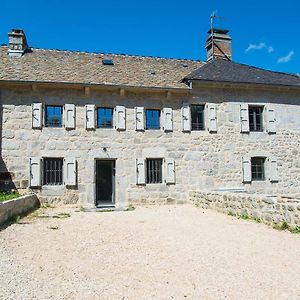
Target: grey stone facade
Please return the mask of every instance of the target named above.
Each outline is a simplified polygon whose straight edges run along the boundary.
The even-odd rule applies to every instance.
[[[76,204],[92,208],[95,204],[95,159],[112,159],[116,160],[115,195],[115,204],[117,208],[124,208],[130,203],[138,204],[181,203],[188,201],[190,191],[242,190],[248,193],[259,193],[273,195],[287,195],[300,198],[300,113],[299,90],[288,89],[236,87],[223,87],[207,86],[194,83],[191,91],[168,94],[164,91],[151,91],[146,89],[134,92],[125,92],[91,89],[90,94],[85,94],[83,89],[33,88],[29,85],[21,87],[1,87],[2,149],[1,173],[9,172],[16,188],[23,190],[31,190],[38,193],[41,202]],[[77,187],[58,186],[43,186],[35,189],[29,187],[30,157],[74,157],[77,162]],[[50,105],[74,104],[76,108],[76,129],[52,128],[32,129],[32,103],[39,102]],[[258,132],[240,133],[240,103],[261,104],[273,103],[276,115],[276,133]],[[136,185],[136,158],[152,158],[175,159],[175,184],[156,184]],[[183,132],[181,110],[183,103],[195,104],[217,103],[217,132],[199,131]],[[126,130],[105,129],[85,130],[85,104],[112,107],[122,105],[126,107]],[[244,155],[251,156],[276,157],[278,169],[278,181],[272,183],[268,180],[248,183],[243,183],[243,174],[242,159]],[[153,130],[135,131],[135,107],[140,107],[162,109],[166,107],[173,109],[173,131]]]

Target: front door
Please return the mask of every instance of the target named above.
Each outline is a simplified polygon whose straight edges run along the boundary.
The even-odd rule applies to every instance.
[[[114,196],[115,176],[115,161],[113,160],[96,160],[96,206],[110,205],[114,204]]]

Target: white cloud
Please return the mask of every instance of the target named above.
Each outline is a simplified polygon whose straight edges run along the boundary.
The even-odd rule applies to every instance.
[[[274,52],[274,48],[272,46],[268,46],[267,51],[269,52],[267,53],[271,53]]]
[[[277,60],[277,63],[285,63],[289,62],[292,58],[293,54],[294,56],[294,52],[292,49],[286,56],[282,57]]]
[[[248,48],[244,51],[247,52],[251,50],[260,50],[266,47],[266,44],[262,42],[258,44],[249,44]]]

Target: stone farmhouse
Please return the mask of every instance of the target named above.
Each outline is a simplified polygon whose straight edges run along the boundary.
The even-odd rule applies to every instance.
[[[192,60],[51,50],[29,47],[24,32],[14,28],[9,34],[9,43],[0,47],[1,152],[0,173],[1,189],[15,189],[37,193],[42,202],[76,204],[88,207],[114,206],[118,208],[125,208],[131,203],[149,204],[154,203],[187,203],[191,191],[237,191],[251,194],[300,196],[300,76],[270,71],[238,63],[232,61],[231,40],[227,30],[214,29],[209,31],[206,43],[207,58],[205,62]]]

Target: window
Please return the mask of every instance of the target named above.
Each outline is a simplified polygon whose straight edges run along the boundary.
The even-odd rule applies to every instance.
[[[102,64],[105,65],[114,65],[114,63],[112,59],[102,59]]]
[[[61,106],[56,106],[48,105],[50,106],[46,106],[45,121],[45,126],[48,127],[62,127],[62,119],[63,107]]]
[[[249,127],[250,131],[263,131],[263,107],[261,106],[249,106]]]
[[[146,109],[146,129],[160,129],[160,110]]]
[[[162,183],[162,159],[147,159],[146,162],[146,182],[147,184],[156,183]]]
[[[98,108],[97,111],[97,127],[100,128],[112,128],[113,126],[113,108]]]
[[[252,181],[264,181],[265,179],[265,158],[261,157],[252,157],[251,160],[251,173]]]
[[[63,159],[61,158],[44,158],[43,163],[43,184],[46,185],[62,185],[63,183]]]
[[[205,129],[204,118],[204,105],[192,105],[191,108],[191,129],[194,130],[203,130]]]

